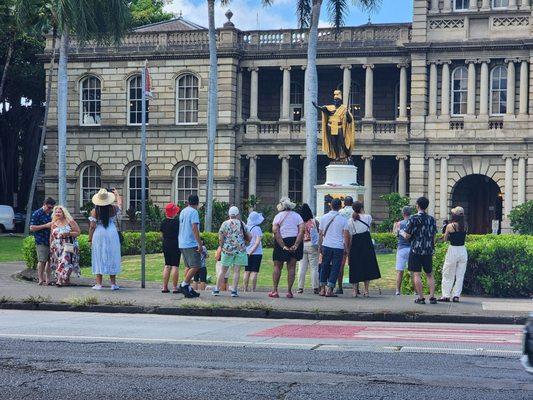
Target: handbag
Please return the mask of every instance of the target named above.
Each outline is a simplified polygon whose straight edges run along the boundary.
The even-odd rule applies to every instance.
[[[64,243],[63,248],[64,252],[73,253],[74,253],[75,249],[72,238],[68,238],[70,239],[70,242],[68,242]]]

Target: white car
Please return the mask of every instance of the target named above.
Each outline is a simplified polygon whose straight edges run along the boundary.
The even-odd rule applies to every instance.
[[[15,216],[13,208],[10,206],[4,205],[0,205],[0,232],[2,233],[8,231],[13,231],[15,228],[14,220]]]

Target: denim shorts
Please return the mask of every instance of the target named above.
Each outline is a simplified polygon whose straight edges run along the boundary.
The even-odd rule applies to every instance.
[[[405,247],[397,250],[396,257],[396,270],[399,271],[404,271],[406,268],[408,263],[410,250],[410,247]]]

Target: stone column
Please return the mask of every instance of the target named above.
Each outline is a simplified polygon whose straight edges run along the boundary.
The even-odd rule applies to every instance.
[[[441,97],[441,115],[446,116],[450,116],[450,71],[449,66],[450,62],[443,62],[442,69]]]
[[[430,11],[432,13],[438,13],[439,11],[439,0],[431,0]]]
[[[435,156],[428,156],[428,196],[429,204],[428,213],[433,216],[435,215],[435,204],[436,194],[435,196],[436,188],[436,173]]]
[[[442,13],[443,12],[451,12],[452,8],[452,1],[454,0],[444,0],[443,3]]]
[[[482,0],[482,4],[481,9],[483,11],[487,11],[491,9],[491,0]]]
[[[365,114],[364,119],[373,119],[373,72],[374,64],[365,64],[362,68],[366,69],[365,86]]]
[[[407,78],[407,64],[398,64],[398,68],[400,68],[400,84],[399,105],[399,109],[398,120],[407,120],[407,83],[408,85]]]
[[[281,197],[288,197],[289,193],[289,165],[290,155],[280,155],[279,157],[281,160]]]
[[[400,155],[395,157],[398,161],[398,193],[402,196],[406,196],[407,190],[407,181],[406,170],[405,161],[408,157],[404,155]]]
[[[310,195],[309,191],[309,187],[308,170],[308,165],[307,160],[305,155],[300,155],[300,159],[304,160],[303,161],[303,170],[302,175],[303,179],[302,190],[302,198],[304,202],[309,203],[309,199]]]
[[[508,10],[509,9],[517,9],[517,1],[515,0],[509,0]]]
[[[482,60],[481,64],[480,81],[480,115],[484,115],[484,116],[488,115],[489,111],[489,84],[490,86],[489,77],[489,72],[488,63],[491,60]]]
[[[365,188],[364,199],[364,208],[366,213],[371,214],[372,200],[372,162],[373,156],[369,155],[363,155],[362,158],[365,162],[364,167],[364,184]]]
[[[467,88],[468,92],[467,97],[467,114],[473,117],[476,113],[476,77],[475,60],[465,60],[468,65],[468,77]]]
[[[238,67],[237,74],[237,103],[236,108],[237,113],[236,118],[237,124],[241,124],[243,122],[242,113],[242,100],[243,98],[242,93],[243,79],[243,75],[242,70]]]
[[[437,66],[435,62],[430,62],[430,71],[429,94],[429,116],[436,116],[437,112]]]
[[[477,0],[471,0],[469,4],[469,11],[477,11],[478,9],[477,4]]]
[[[250,103],[250,120],[254,120],[257,121],[258,119],[258,68],[250,68],[251,74],[251,80]]]
[[[520,76],[520,88],[519,115],[527,115],[528,105],[529,88],[528,81],[528,63],[525,59],[521,61]]]
[[[234,194],[235,198],[234,200],[234,204],[242,204],[242,194],[241,190],[242,186],[242,170],[241,155],[237,153],[235,160],[235,181]]]
[[[291,67],[283,66],[285,67],[280,67],[283,73],[282,101],[282,107],[280,119],[286,121],[290,120],[290,92],[291,80],[290,71]]]
[[[508,65],[507,68],[507,115],[515,115],[515,68],[514,59],[508,59],[504,61],[506,61]]]
[[[350,65],[343,65],[340,67],[343,71],[343,104],[348,107],[349,105],[349,101],[351,86],[351,70],[352,66]]]
[[[523,156],[518,159],[518,179],[517,190],[518,192],[516,205],[520,205],[526,202],[526,158],[527,157]]]
[[[247,157],[249,160],[249,164],[248,189],[248,196],[256,196],[257,181],[257,155],[248,155]]]
[[[442,156],[440,160],[440,187],[439,191],[440,201],[439,200],[440,208],[440,220],[446,219],[448,212],[447,213],[448,197],[448,156]]]
[[[504,186],[505,184],[504,203],[504,216],[508,217],[509,214],[513,207],[513,156],[504,156],[505,162],[505,181]]]
[[[530,0],[522,0],[520,7],[521,10],[529,10],[530,8]]]

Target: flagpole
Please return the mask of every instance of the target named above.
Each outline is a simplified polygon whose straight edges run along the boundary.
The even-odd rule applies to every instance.
[[[146,217],[146,77],[147,61],[145,61],[142,71],[141,80],[142,93],[141,97],[142,103],[141,109],[142,113],[141,136],[141,287],[145,288],[145,267],[146,246],[145,239]]]

